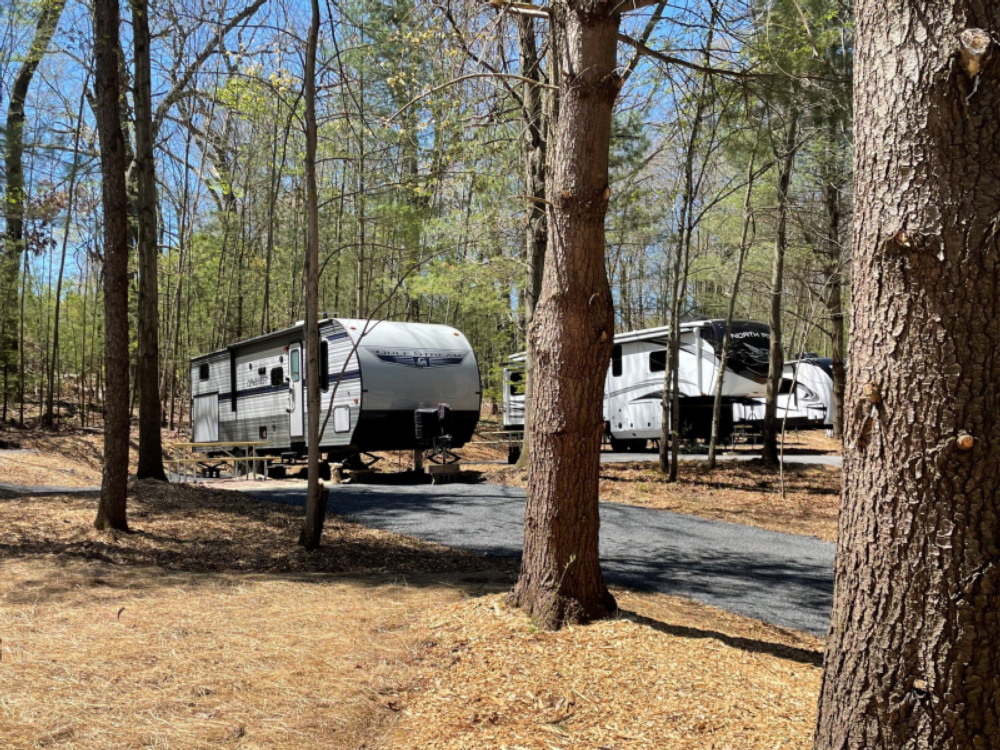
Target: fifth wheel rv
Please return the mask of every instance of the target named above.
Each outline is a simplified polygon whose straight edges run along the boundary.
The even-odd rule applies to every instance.
[[[663,394],[669,326],[617,334],[606,378],[603,408],[607,434],[614,450],[640,450],[651,440],[661,436]],[[682,323],[679,370],[680,433],[683,438],[708,438],[710,434],[716,374],[720,360],[725,320],[706,320]],[[766,395],[770,331],[766,324],[749,321],[734,321],[723,382],[722,439],[728,437],[732,430],[733,404]],[[522,353],[510,357],[504,369],[504,425],[507,430],[524,430],[524,402],[523,387],[524,357]]]
[[[783,376],[776,403],[778,420],[790,428],[832,428],[834,416],[832,358],[807,357],[784,364]],[[765,399],[760,398],[735,404],[733,418],[738,423],[759,425],[764,420]]]

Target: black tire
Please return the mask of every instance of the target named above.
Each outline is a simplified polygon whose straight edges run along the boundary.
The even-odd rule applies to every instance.
[[[520,458],[521,454],[521,446],[509,446],[507,461],[509,465],[516,464]]]
[[[320,478],[325,481],[329,481],[331,477],[331,465],[327,462],[319,462],[319,469],[318,473]]]

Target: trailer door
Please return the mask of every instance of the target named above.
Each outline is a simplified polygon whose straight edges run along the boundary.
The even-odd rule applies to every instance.
[[[198,443],[217,442],[219,423],[218,393],[211,393],[193,397],[192,420],[192,441]]]
[[[301,345],[297,343],[289,346],[289,385],[287,410],[289,415],[289,434],[292,441],[304,439],[304,387],[302,353]]]

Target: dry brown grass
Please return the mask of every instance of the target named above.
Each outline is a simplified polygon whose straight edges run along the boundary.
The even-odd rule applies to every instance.
[[[784,466],[786,497],[781,498],[779,473],[756,462],[721,462],[713,472],[702,463],[685,461],[681,463],[678,482],[669,484],[652,463],[643,462],[601,465],[600,500],[665,510],[789,533],[815,536],[828,541],[836,541],[841,471],[838,467],[791,464]],[[526,486],[526,473],[500,466],[486,470],[489,481],[520,487]]]
[[[401,750],[472,750],[534,748],[569,750],[617,748],[742,750],[809,747],[819,680],[820,643],[816,639],[774,628],[681,599],[617,592],[623,612],[620,618],[554,633],[537,631],[523,613],[507,609],[500,595],[474,599],[428,615],[423,622],[432,634],[421,669],[422,679],[409,695],[402,720],[393,733],[392,746]]]

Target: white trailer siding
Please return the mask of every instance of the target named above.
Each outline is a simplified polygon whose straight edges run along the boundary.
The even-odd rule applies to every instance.
[[[327,319],[320,323],[321,448],[328,450],[395,450],[412,446],[414,438],[414,409],[447,403],[456,414],[458,445],[470,438],[478,418],[480,394],[478,364],[465,336],[447,326]],[[260,441],[260,452],[304,451],[305,437],[292,437],[289,428],[290,419],[307,419],[305,395],[311,384],[301,381],[302,398],[293,398],[289,388],[292,377],[290,358],[297,348],[301,353],[299,377],[304,379],[308,345],[302,325],[232,345],[225,350],[192,359],[192,401],[208,394],[219,394],[218,440],[226,441]],[[203,425],[199,434],[207,434]]]

